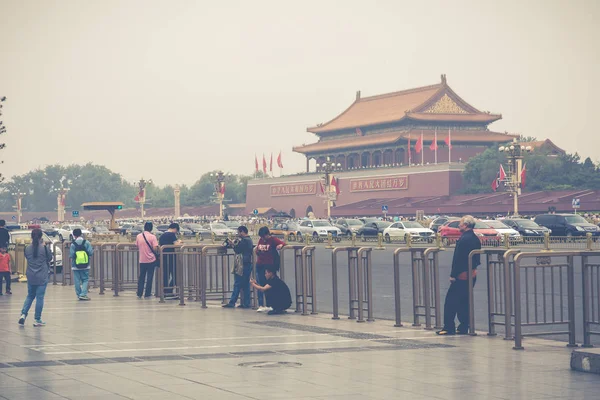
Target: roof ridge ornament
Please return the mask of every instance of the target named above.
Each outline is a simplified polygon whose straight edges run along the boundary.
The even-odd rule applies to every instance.
[[[361,98],[361,92],[359,89],[356,93],[356,101],[359,101]]]
[[[443,85],[447,85],[446,74],[441,74],[441,82]]]

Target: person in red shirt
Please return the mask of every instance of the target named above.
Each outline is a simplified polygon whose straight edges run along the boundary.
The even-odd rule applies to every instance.
[[[7,247],[0,247],[0,295],[3,295],[2,290],[2,279],[6,279],[6,294],[12,294],[11,289],[11,265],[12,261],[9,253],[7,253]]]
[[[259,240],[256,249],[257,258],[256,265],[256,280],[259,286],[265,286],[267,282],[265,271],[267,267],[275,267],[275,271],[279,269],[280,257],[278,252],[286,243],[270,234],[268,227],[264,226],[259,229]],[[272,311],[269,307],[265,307],[264,296],[263,292],[259,291],[257,294],[258,302],[258,312]]]

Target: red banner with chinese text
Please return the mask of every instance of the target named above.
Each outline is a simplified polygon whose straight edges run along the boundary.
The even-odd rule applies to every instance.
[[[353,192],[370,191],[393,190],[403,190],[408,189],[408,176],[394,176],[390,177],[379,177],[359,179],[350,179],[350,191]]]
[[[288,184],[270,185],[270,193],[272,197],[277,196],[286,196],[309,195],[315,195],[317,189],[316,182],[310,182],[306,183],[294,183]]]

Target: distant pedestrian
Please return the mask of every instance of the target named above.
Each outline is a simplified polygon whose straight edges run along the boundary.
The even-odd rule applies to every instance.
[[[7,251],[7,247],[0,247],[0,296],[3,295],[2,286],[2,280],[4,279],[6,282],[6,295],[12,295],[11,288],[11,272],[12,260],[10,255]]]
[[[470,317],[469,310],[468,261],[470,252],[481,248],[481,243],[473,230],[476,224],[474,217],[467,215],[460,220],[459,227],[462,234],[456,244],[452,262],[452,268],[450,278],[451,283],[446,296],[444,307],[444,328],[436,333],[439,335],[468,334]],[[473,285],[475,285],[476,279],[476,269],[480,262],[480,255],[474,255],[473,260]],[[457,316],[460,323],[457,331],[455,327],[455,317]]]
[[[231,244],[228,239],[225,246],[233,248],[236,255],[242,263],[242,269],[234,271],[234,288],[229,302],[222,306],[226,308],[234,308],[241,290],[242,296],[240,308],[250,308],[250,276],[252,272],[253,243],[248,233],[247,227],[242,225],[237,228],[238,232],[238,238]]]
[[[2,219],[0,219],[0,247],[8,248],[10,240],[10,237],[9,232],[6,228],[6,221]]]
[[[176,268],[176,257],[174,253],[174,248],[168,248],[163,251],[163,272],[164,296],[172,300],[176,300],[179,298],[175,295],[173,290],[177,283]],[[175,223],[171,223],[167,231],[160,236],[159,243],[160,247],[165,246],[181,245],[183,243],[178,239],[177,234],[179,231],[179,224]]]
[[[76,294],[78,299],[84,301],[89,301],[88,292],[88,287],[90,268],[90,259],[94,253],[93,248],[89,242],[83,238],[81,228],[77,228],[73,230],[73,236],[74,240],[70,247],[70,257],[72,265],[72,272],[74,279],[74,283]]]
[[[136,242],[139,252],[140,273],[138,281],[137,296],[141,299],[143,294],[145,298],[151,297],[153,279],[156,267],[158,267],[159,260],[157,256],[158,252],[158,241],[155,235],[152,234],[153,226],[152,222],[146,222],[144,225],[144,231],[137,235]],[[144,283],[146,287],[144,292]]]
[[[272,265],[270,265],[265,268],[266,283],[263,285],[258,285],[254,279],[251,280],[251,285],[260,292],[264,292],[267,306],[271,308],[267,315],[284,314],[291,305],[292,303],[291,294],[288,286],[277,275],[278,268]]]
[[[42,240],[43,233],[41,229],[34,229],[31,233],[32,243],[26,247],[24,253],[27,263],[27,268],[26,272],[28,291],[18,323],[23,327],[31,306],[34,300],[36,301],[34,320],[33,326],[43,326],[46,324],[41,319],[44,303],[44,298],[50,271],[50,263],[52,259],[52,253],[44,244]]]
[[[264,226],[260,228],[258,233],[260,238],[257,244],[256,279],[258,285],[263,286],[266,284],[266,277],[265,272],[268,267],[275,267],[278,271],[280,264],[280,256],[278,252],[286,243],[271,235],[268,227]],[[258,312],[270,311],[267,305],[265,307],[264,296],[260,290],[257,294],[258,302]]]

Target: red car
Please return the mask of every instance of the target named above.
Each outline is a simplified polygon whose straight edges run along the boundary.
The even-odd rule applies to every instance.
[[[456,220],[451,220],[438,228],[438,232],[441,236],[444,244],[455,243],[460,238],[461,234],[459,227],[460,219],[454,219]],[[483,245],[485,243],[499,241],[500,239],[496,230],[491,228],[483,222],[477,221],[473,230],[480,239]]]

